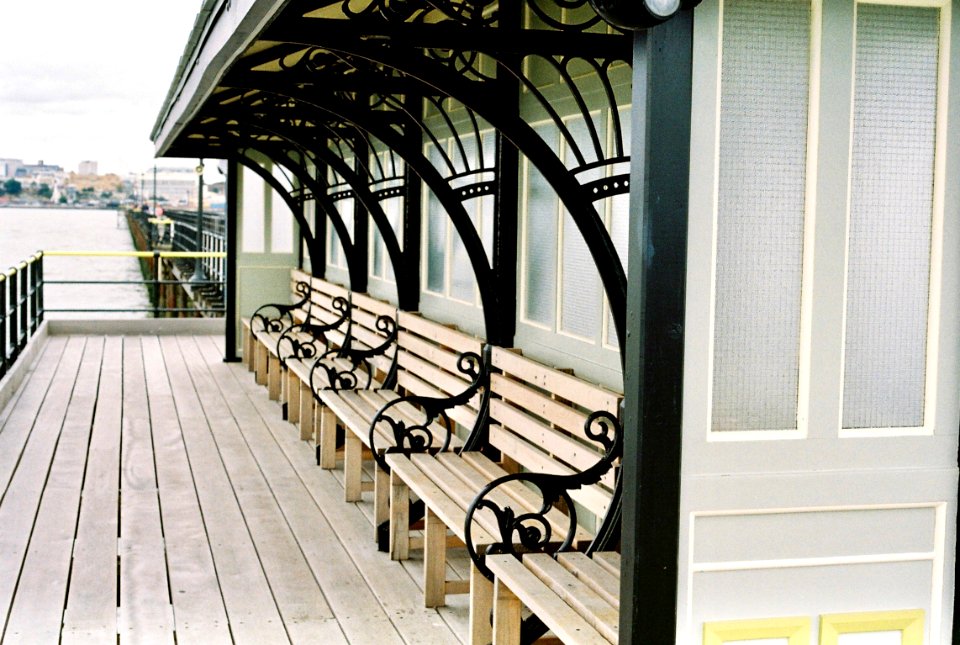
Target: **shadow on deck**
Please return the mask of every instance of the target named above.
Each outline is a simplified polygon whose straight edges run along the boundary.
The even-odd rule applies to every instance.
[[[371,502],[345,504],[339,472],[318,469],[312,446],[300,441],[298,429],[282,420],[280,408],[242,365],[223,363],[223,337],[208,335],[71,335],[46,336],[24,380],[0,413],[0,611],[3,643],[118,642],[221,643],[459,643],[467,635],[467,599],[461,595],[439,610],[423,608],[420,557],[399,564],[375,549]],[[468,561],[465,555],[451,565],[465,577]]]

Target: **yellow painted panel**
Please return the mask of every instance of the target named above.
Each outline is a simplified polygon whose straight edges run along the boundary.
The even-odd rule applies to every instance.
[[[810,645],[811,621],[808,617],[790,617],[716,622],[704,623],[704,645],[721,645],[732,642],[751,640],[786,638],[789,645]]]
[[[823,615],[820,621],[820,645],[838,645],[840,634],[901,631],[902,635],[902,645],[922,645],[924,630],[924,612],[921,608],[914,610]]]

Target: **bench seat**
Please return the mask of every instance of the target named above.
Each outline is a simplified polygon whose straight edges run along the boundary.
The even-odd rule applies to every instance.
[[[520,560],[510,555],[489,555],[485,563],[495,575],[493,609],[493,645],[520,645],[521,605],[533,612],[555,636],[565,643],[581,645],[604,645],[618,643],[620,576],[620,555],[615,552],[596,552],[592,557],[578,552],[560,553],[556,559],[544,553],[527,554]]]

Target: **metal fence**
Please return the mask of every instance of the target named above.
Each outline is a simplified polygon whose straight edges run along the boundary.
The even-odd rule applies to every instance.
[[[43,262],[42,253],[38,253],[4,273],[0,273],[0,378],[3,378],[25,349],[30,339],[37,331],[44,318],[43,287]]]

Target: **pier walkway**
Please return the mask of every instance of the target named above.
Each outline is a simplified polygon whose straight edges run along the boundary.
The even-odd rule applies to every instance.
[[[450,606],[436,610],[423,608],[420,557],[401,564],[375,549],[371,502],[345,504],[339,472],[319,470],[312,451],[242,365],[222,363],[223,337],[204,335],[91,336],[50,334],[24,383],[0,414],[0,617],[3,643],[378,643],[459,643],[468,634],[466,597],[452,597]],[[450,565],[465,576],[466,556]]]

